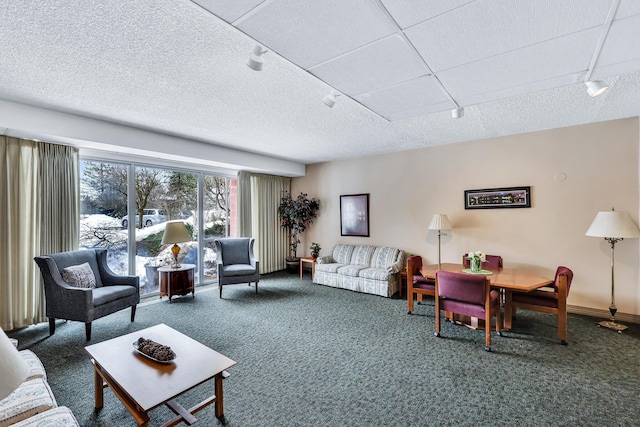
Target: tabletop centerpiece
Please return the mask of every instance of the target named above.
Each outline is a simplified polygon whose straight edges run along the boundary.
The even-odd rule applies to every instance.
[[[481,264],[486,261],[486,256],[483,252],[479,251],[469,252],[467,258],[470,262],[470,270],[475,273],[478,273],[482,271]]]

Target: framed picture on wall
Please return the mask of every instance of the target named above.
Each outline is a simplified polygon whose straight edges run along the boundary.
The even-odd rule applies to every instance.
[[[531,207],[531,186],[517,187],[471,190],[466,190],[464,195],[465,199],[465,209],[484,209],[507,208],[527,208]]]
[[[354,195],[340,195],[340,212],[341,236],[358,236],[369,237],[369,194],[358,194]]]

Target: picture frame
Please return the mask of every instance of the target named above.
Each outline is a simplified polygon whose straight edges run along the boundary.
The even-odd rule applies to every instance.
[[[369,237],[369,193],[364,194],[344,195],[340,195],[340,216],[341,236],[354,236]]]
[[[513,208],[531,208],[531,186],[523,186],[521,187],[512,187],[487,189],[465,190],[464,195],[465,209],[490,209]]]

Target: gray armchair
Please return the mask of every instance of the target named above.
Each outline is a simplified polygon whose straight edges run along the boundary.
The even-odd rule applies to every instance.
[[[52,336],[55,332],[55,319],[61,319],[85,322],[86,341],[91,340],[91,321],[126,308],[131,307],[131,321],[134,321],[137,305],[140,301],[139,277],[135,276],[120,276],[113,273],[107,264],[107,249],[91,249],[57,253],[34,258],[41,271],[44,280],[46,307],[46,315],[49,321],[49,331]],[[91,288],[72,286],[63,279],[63,268],[81,265],[87,262],[92,270],[95,281],[95,287]]]
[[[215,241],[217,256],[217,269],[220,298],[222,298],[222,291],[223,285],[245,283],[251,284],[251,282],[255,282],[256,294],[258,291],[258,283],[260,278],[259,269],[259,261],[255,259],[253,251],[254,238],[222,238]]]

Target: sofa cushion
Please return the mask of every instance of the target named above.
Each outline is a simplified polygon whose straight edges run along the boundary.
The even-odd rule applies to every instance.
[[[48,410],[57,406],[55,399],[47,382],[42,378],[29,380],[24,382],[6,398],[0,401],[0,427],[8,426],[37,414]]]
[[[374,246],[363,245],[355,246],[352,254],[350,264],[365,266],[371,266],[371,261],[375,248]]]
[[[387,268],[394,265],[396,263],[399,253],[399,249],[395,248],[387,247],[377,247],[373,255],[370,266],[376,268]]]
[[[329,273],[335,273],[341,268],[345,266],[345,264],[337,263],[328,263],[326,264],[316,264],[315,267],[315,271],[319,271]]]
[[[70,266],[63,268],[61,274],[64,281],[71,286],[82,288],[96,288],[96,283],[95,276],[91,267],[88,262],[82,263],[82,264]]]
[[[112,285],[110,286],[105,286],[93,289],[93,302],[95,307],[106,304],[110,302],[124,298],[128,296],[134,295],[138,292],[134,286],[122,285]]]
[[[13,427],[54,427],[79,426],[79,425],[75,417],[69,408],[62,406],[48,410],[13,425]]]
[[[359,276],[364,278],[378,280],[388,280],[389,273],[386,269],[380,268],[370,267],[363,269],[359,272]]]
[[[335,262],[341,264],[350,264],[354,247],[353,245],[338,244],[334,247],[333,251],[332,256]]]
[[[42,363],[38,357],[30,350],[20,350],[19,353],[27,363],[28,369],[28,375],[26,380],[37,378],[42,378],[46,380],[46,372],[44,367]]]
[[[347,265],[337,269],[337,273],[344,276],[354,277],[358,277],[361,270],[368,268],[368,267],[360,265]]]

